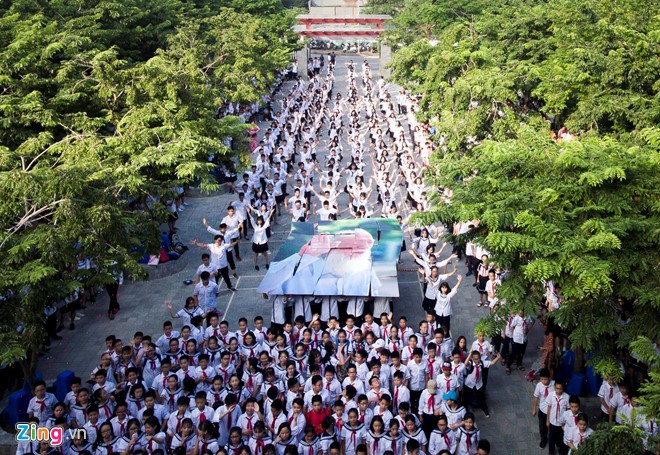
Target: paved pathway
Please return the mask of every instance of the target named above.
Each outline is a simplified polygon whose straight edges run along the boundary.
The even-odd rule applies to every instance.
[[[107,295],[103,294],[80,315],[74,331],[62,330],[63,340],[53,343],[51,353],[40,360],[39,369],[47,380],[53,380],[59,372],[69,369],[85,379],[97,363],[104,348],[104,338],[112,333],[127,342],[138,329],[156,338],[160,335],[163,321],[170,319],[164,300],[172,300],[175,307],[181,306],[187,296],[191,295],[193,288],[182,283],[191,277],[200,261],[202,250],[193,246],[177,263],[164,265],[181,271],[165,277],[148,281],[127,283],[120,290],[119,301],[122,309],[113,322],[106,317]],[[503,367],[497,364],[490,373],[488,391],[491,416],[488,420],[477,410],[477,423],[483,437],[492,441],[494,454],[520,454],[539,453],[536,431],[536,419],[530,416],[533,385],[524,379],[524,373],[514,371],[511,376],[505,376]],[[253,267],[249,242],[242,242],[243,262],[237,263],[239,278],[236,284],[237,292],[229,292],[222,283],[218,307],[222,309],[231,327],[236,327],[239,317],[247,317],[250,322],[255,315],[261,315],[269,322],[270,307],[256,289],[266,270],[257,273]],[[201,222],[204,216],[215,225],[222,217],[228,204],[237,199],[234,195],[224,194],[207,197],[188,197],[189,205],[180,214],[178,224],[180,237],[186,242],[191,239],[210,239]],[[453,299],[454,313],[452,320],[454,339],[464,334],[470,344],[474,338],[473,328],[487,310],[475,307],[478,295],[467,278],[457,296]],[[422,294],[415,272],[403,271],[399,274],[400,298],[394,303],[394,316],[406,315],[414,328],[424,315],[421,306]],[[274,226],[270,242],[272,255],[287,237],[290,226],[288,217],[283,216],[279,225]],[[530,367],[530,360],[539,357],[535,347],[540,344],[541,332],[537,325],[531,334],[525,366]],[[343,91],[346,73],[344,58],[339,56],[336,73],[337,81],[334,93]],[[404,254],[402,268],[413,270],[414,266],[408,254]],[[378,73],[377,59],[370,59],[375,80]],[[466,273],[463,264],[458,264],[459,272]],[[345,207],[347,201],[340,198],[340,205]],[[393,95],[398,88],[392,86]],[[362,60],[354,56],[356,62]]]

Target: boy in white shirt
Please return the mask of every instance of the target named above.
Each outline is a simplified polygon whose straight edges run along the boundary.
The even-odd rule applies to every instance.
[[[413,359],[407,365],[410,377],[409,384],[411,399],[411,409],[414,414],[418,414],[419,399],[423,390],[425,389],[428,379],[428,367],[427,363],[422,361],[423,351],[421,348],[416,348],[413,352]]]
[[[536,384],[533,403],[532,416],[538,416],[539,433],[541,440],[539,446],[542,449],[546,447],[548,441],[547,412],[547,399],[554,388],[554,380],[551,380],[549,370],[546,368],[542,368],[539,373],[540,378],[540,382]]]
[[[569,409],[563,413],[561,420],[562,424],[562,428],[564,433],[563,440],[564,445],[568,447],[570,439],[572,432],[577,426],[578,421],[578,417],[580,413],[580,401],[579,397],[575,396],[570,396],[569,401]]]
[[[566,453],[563,441],[562,418],[565,411],[569,409],[569,395],[564,392],[564,382],[557,380],[554,385],[554,391],[550,393],[546,400],[547,404],[547,410],[548,440],[549,455],[555,455],[555,447],[562,453]]]
[[[39,425],[45,425],[46,421],[52,416],[54,407],[57,402],[57,398],[52,394],[46,391],[46,385],[44,381],[36,381],[34,389],[34,395],[28,405],[28,416],[39,418]]]
[[[601,405],[601,413],[602,421],[607,421],[612,422],[616,408],[615,398],[619,392],[618,386],[615,380],[611,378],[605,378],[599,390],[598,395]]]

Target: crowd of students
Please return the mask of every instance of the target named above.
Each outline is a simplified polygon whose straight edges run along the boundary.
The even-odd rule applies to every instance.
[[[217,229],[207,225],[214,243],[190,242],[208,250],[198,271],[196,289],[180,311],[168,304],[171,315],[183,322],[179,331],[168,320],[158,338],[137,332],[128,344],[110,335],[106,340],[107,349],[90,378],[77,379],[62,404],[39,383],[29,407],[30,418],[40,425],[84,429],[56,450],[33,442],[19,447],[19,453],[67,453],[120,454],[170,452],[192,454],[340,453],[344,454],[489,453],[488,441],[480,440],[474,414],[465,408],[473,399],[488,417],[484,391],[488,367],[499,360],[482,349],[469,352],[466,338],[460,337],[454,350],[447,311],[432,312],[412,330],[405,317],[393,322],[388,300],[357,297],[308,299],[303,296],[271,296],[273,312],[269,329],[259,317],[250,330],[243,318],[232,332],[217,310],[218,281],[221,277],[230,290],[234,290],[230,275],[237,277],[235,260],[240,260],[240,242],[251,230],[255,269],[259,270],[258,255],[262,255],[268,268],[268,239],[283,210],[295,221],[336,218],[382,216],[398,219],[405,231],[408,214],[429,209],[419,159],[432,153],[426,127],[414,119],[416,100],[401,92],[395,108],[383,79],[374,81],[367,61],[359,70],[353,62],[347,62],[347,92],[333,94],[335,61],[331,58],[326,66],[310,68],[310,80],[295,79],[281,99],[279,108],[254,151],[254,165],[234,187],[238,196]],[[425,236],[418,229],[412,247],[420,252]],[[450,300],[452,293],[441,285],[437,293]],[[340,206],[340,194],[348,194],[348,205]],[[438,270],[430,263],[430,282]],[[428,260],[425,247],[420,260]]]
[[[520,370],[533,320],[522,312],[512,313],[499,335],[489,342],[481,332],[471,344],[464,336],[453,338],[451,329],[452,301],[464,278],[459,274],[453,287],[447,280],[457,272],[453,261],[464,259],[479,295],[478,307],[494,309],[500,304],[496,289],[507,276],[490,262],[489,253],[477,245],[455,245],[451,254],[441,260],[445,245],[437,246],[444,226],[407,226],[410,214],[428,210],[430,190],[423,182],[423,170],[433,150],[426,125],[416,122],[417,100],[402,89],[393,101],[384,79],[373,80],[369,63],[346,62],[347,79],[344,93],[335,93],[335,59],[323,60],[311,60],[307,81],[297,77],[285,84],[271,123],[253,150],[253,166],[231,187],[238,195],[217,228],[202,220],[214,241],[191,243],[207,250],[197,271],[195,290],[180,310],[166,303],[174,324],[167,320],[159,337],[137,331],[127,344],[113,335],[106,337],[106,350],[90,377],[75,379],[70,392],[61,404],[39,383],[29,407],[30,420],[47,427],[84,428],[58,448],[36,443],[22,443],[17,453],[112,454],[156,454],[199,455],[216,454],[395,455],[425,453],[459,455],[489,454],[491,444],[480,436],[475,412],[489,419],[486,390],[490,369],[501,361],[509,374],[514,363]],[[388,298],[268,295],[272,308],[269,325],[260,316],[231,328],[216,306],[221,278],[231,292],[244,241],[251,235],[254,269],[260,270],[259,255],[270,267],[268,242],[273,227],[285,217],[297,221],[376,217],[396,218],[410,243],[401,245],[413,255],[423,287],[425,318],[410,325],[406,316],[394,320]],[[544,370],[535,393],[534,415],[538,415],[542,448],[549,444],[550,454],[576,448],[590,433],[586,416],[579,412],[579,400],[565,395],[562,384]],[[466,234],[476,221],[450,226],[454,235]],[[604,392],[608,415],[614,416],[611,393]],[[451,189],[442,190],[441,201],[451,198]]]

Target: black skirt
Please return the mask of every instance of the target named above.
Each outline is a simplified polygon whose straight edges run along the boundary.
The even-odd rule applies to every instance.
[[[486,290],[485,288],[488,281],[488,277],[486,276],[479,276],[478,279],[477,289],[480,294],[487,294]]]
[[[267,243],[261,244],[252,243],[252,251],[255,253],[261,253],[268,252],[269,250],[268,245]]]

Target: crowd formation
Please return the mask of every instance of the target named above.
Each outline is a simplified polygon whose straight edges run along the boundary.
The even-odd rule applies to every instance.
[[[445,227],[407,225],[411,213],[428,210],[430,193],[421,176],[432,150],[427,127],[415,120],[416,101],[403,90],[392,100],[384,79],[374,80],[368,63],[347,62],[346,92],[335,94],[334,57],[309,66],[309,81],[296,77],[286,84],[271,124],[253,149],[254,165],[233,186],[238,195],[217,228],[203,221],[214,241],[190,243],[205,249],[193,293],[180,310],[167,303],[171,318],[158,336],[138,332],[125,342],[113,335],[106,337],[106,350],[89,377],[75,379],[65,400],[60,402],[39,383],[28,409],[31,421],[47,427],[84,428],[55,449],[44,443],[22,443],[17,453],[111,454],[251,455],[288,454],[322,455],[489,454],[491,444],[480,436],[476,415],[490,418],[486,390],[490,370],[501,361],[507,374],[521,365],[533,319],[521,312],[509,315],[501,334],[488,341],[482,332],[469,342],[465,336],[454,337],[451,330],[452,300],[464,280],[460,274],[452,287],[447,280],[456,273],[455,261],[465,260],[480,296],[476,306],[493,309],[500,304],[496,289],[507,275],[490,264],[488,252],[476,245],[458,246],[442,260],[445,246],[437,242]],[[376,217],[397,218],[410,244],[401,247],[413,255],[423,284],[425,320],[409,322],[405,315],[394,321],[389,299],[364,296],[268,296],[272,309],[268,325],[260,315],[250,322],[240,318],[237,327],[230,327],[217,307],[220,279],[233,292],[237,260],[241,260],[241,241],[251,236],[254,268],[260,270],[259,255],[268,269],[270,229],[284,217],[294,221]],[[579,446],[591,431],[578,399],[567,395],[561,381],[552,381],[550,372],[543,369],[535,393],[534,415],[538,415],[542,446],[564,453]],[[614,393],[611,388],[602,395],[608,415],[616,415]],[[467,232],[474,222],[450,226],[456,236]],[[452,197],[448,188],[441,193],[441,199]],[[617,390],[626,406],[624,389]]]

